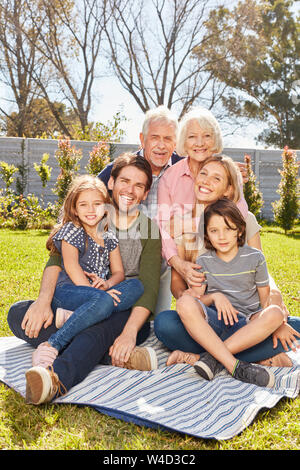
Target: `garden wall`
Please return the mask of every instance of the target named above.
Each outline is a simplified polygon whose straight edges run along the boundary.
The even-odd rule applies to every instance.
[[[47,163],[52,169],[51,179],[47,185],[44,196],[45,202],[55,202],[56,196],[52,191],[59,173],[59,169],[55,155],[57,148],[57,141],[55,140],[7,137],[0,137],[0,160],[16,166],[22,164],[27,167],[27,182],[24,194],[32,193],[40,197],[42,193],[42,186],[40,178],[34,168],[34,162],[40,163],[43,154],[47,152],[50,156]],[[262,150],[242,148],[226,148],[223,153],[230,156],[236,161],[243,161],[243,158],[246,153],[251,155],[252,167],[257,177],[259,184],[259,188],[263,195],[264,205],[262,209],[262,217],[271,220],[273,216],[271,203],[280,197],[276,192],[280,181],[280,175],[277,169],[282,168],[281,153],[283,152],[279,150]],[[89,154],[95,145],[95,142],[80,141],[71,141],[71,144],[82,151],[82,158],[80,162],[80,173],[84,173],[89,158]],[[114,144],[115,149],[113,159],[125,151],[136,151],[139,147],[134,144]],[[1,178],[0,183],[0,187],[5,187]],[[17,172],[13,177],[20,176]]]

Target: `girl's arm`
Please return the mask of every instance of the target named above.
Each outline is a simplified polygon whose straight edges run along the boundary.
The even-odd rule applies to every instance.
[[[121,282],[125,279],[125,277],[123,265],[120,252],[119,246],[117,246],[114,250],[110,251],[109,257],[110,259],[110,266],[111,276],[106,282],[107,286],[107,290],[108,289]]]
[[[78,261],[79,257],[79,252],[77,248],[63,240],[62,239],[61,249],[64,266],[65,270],[72,281],[76,285],[80,285],[91,286],[85,274]]]

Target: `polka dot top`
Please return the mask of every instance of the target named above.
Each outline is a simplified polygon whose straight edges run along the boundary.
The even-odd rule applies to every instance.
[[[101,235],[104,241],[104,246],[98,245],[93,238],[90,237],[82,227],[76,227],[72,222],[68,222],[53,236],[53,241],[60,254],[61,252],[61,244],[63,240],[77,248],[79,252],[79,263],[83,270],[91,273],[95,273],[100,277],[104,279],[108,279],[110,270],[109,253],[117,247],[119,243],[114,231],[108,230]],[[59,276],[57,285],[59,285],[72,282],[65,270],[62,258],[62,271]]]

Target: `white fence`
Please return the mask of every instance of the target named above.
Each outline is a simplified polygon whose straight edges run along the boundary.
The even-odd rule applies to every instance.
[[[34,168],[34,163],[40,163],[43,154],[47,152],[50,156],[48,161],[48,165],[53,168],[51,178],[44,193],[44,198],[45,202],[54,202],[56,197],[52,190],[54,186],[59,173],[59,169],[57,161],[54,155],[57,148],[57,141],[53,140],[7,137],[0,137],[0,161],[4,161],[15,166],[24,165],[27,174],[26,183],[24,194],[32,193],[40,197],[42,193],[42,186],[40,178]],[[264,205],[262,209],[262,214],[263,218],[270,219],[274,218],[271,203],[279,198],[277,191],[280,180],[280,176],[278,169],[282,168],[281,150],[262,150],[242,148],[226,148],[223,153],[230,156],[236,161],[243,161],[244,155],[247,154],[251,155],[252,167],[256,175],[259,188],[263,195]],[[80,162],[80,173],[84,173],[89,158],[89,154],[97,142],[75,141],[71,141],[71,144],[82,151],[82,158]],[[126,151],[135,151],[139,148],[134,144],[114,144],[115,147],[114,158]],[[4,183],[0,179],[0,187],[4,187]],[[21,176],[16,172],[15,178]]]

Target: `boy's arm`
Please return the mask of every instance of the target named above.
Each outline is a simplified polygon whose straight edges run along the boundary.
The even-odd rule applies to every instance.
[[[260,303],[263,309],[267,307],[268,305],[270,293],[270,287],[268,284],[267,286],[257,287],[258,295],[259,295]]]

